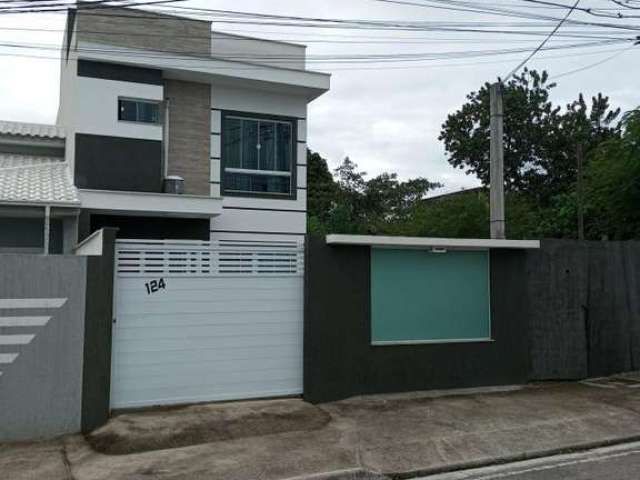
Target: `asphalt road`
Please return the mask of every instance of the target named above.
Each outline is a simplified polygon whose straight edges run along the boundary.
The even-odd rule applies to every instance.
[[[617,446],[604,448],[573,454],[556,456],[504,465],[423,477],[424,480],[492,480],[496,479],[521,480],[640,480],[640,443],[631,443]]]

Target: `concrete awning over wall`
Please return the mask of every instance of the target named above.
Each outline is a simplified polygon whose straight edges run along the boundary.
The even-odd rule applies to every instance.
[[[510,249],[536,249],[540,248],[540,240],[509,240],[485,239],[439,238],[388,236],[354,235],[331,234],[326,236],[326,243],[330,245],[351,245],[368,246],[384,248],[404,249],[408,248],[419,249],[475,250],[485,250],[493,248]]]
[[[229,60],[225,58],[194,56],[175,54],[167,56],[166,53],[147,50],[81,42],[78,47],[80,52],[75,53],[79,59],[130,65],[139,67],[159,69],[163,71],[163,77],[171,79],[234,86],[238,88],[254,88],[302,96],[311,101],[330,89],[330,75],[322,72],[271,66],[263,64]]]
[[[210,218],[222,214],[222,199],[215,197],[180,194],[102,190],[80,189],[79,193],[83,209],[98,213],[118,215],[149,216],[190,218]]]

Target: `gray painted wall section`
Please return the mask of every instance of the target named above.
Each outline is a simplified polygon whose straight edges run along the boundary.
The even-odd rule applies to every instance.
[[[82,370],[84,327],[85,291],[87,259],[82,257],[0,254],[0,306],[7,306],[2,299],[68,299],[60,308],[1,308],[0,315],[3,319],[0,325],[0,343],[7,343],[7,339],[19,335],[36,335],[28,344],[18,345],[0,344],[0,354],[19,353],[11,363],[0,363],[0,441],[30,440],[79,431],[81,423]],[[6,326],[18,323],[17,317],[51,317],[44,326]]]
[[[115,247],[117,228],[103,228],[103,235],[102,256],[88,256],[84,340],[82,415],[82,432],[88,432],[104,424],[108,420],[110,412],[111,353],[112,339],[114,270]]]
[[[529,321],[529,346],[531,362],[531,378],[536,380],[557,379],[578,379],[640,369],[640,242],[583,242],[564,240],[544,240],[540,250],[526,253],[528,296],[531,305]]]

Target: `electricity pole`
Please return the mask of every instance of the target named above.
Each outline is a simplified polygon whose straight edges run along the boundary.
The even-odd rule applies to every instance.
[[[490,200],[490,233],[492,239],[506,239],[505,230],[504,189],[504,161],[503,138],[503,108],[502,87],[499,82],[490,85]]]

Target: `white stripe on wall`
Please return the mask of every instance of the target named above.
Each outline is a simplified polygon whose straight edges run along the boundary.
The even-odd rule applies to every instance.
[[[25,298],[23,299],[0,299],[0,309],[12,309],[35,308],[59,308],[65,304],[68,298]]]
[[[30,343],[35,336],[36,335],[0,335],[0,345],[22,345]]]
[[[20,354],[16,353],[4,353],[0,354],[0,364],[9,364],[13,362],[18,356]]]
[[[47,324],[51,317],[49,316],[17,316],[13,317],[0,317],[0,327],[21,327],[44,326]]]

